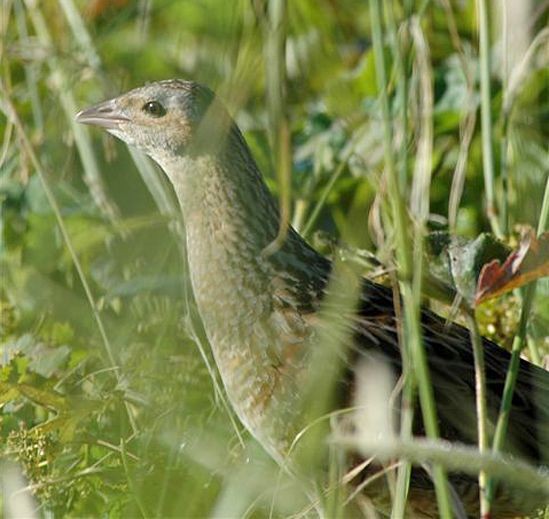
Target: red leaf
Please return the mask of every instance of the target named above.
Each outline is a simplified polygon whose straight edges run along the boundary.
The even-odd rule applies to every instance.
[[[549,232],[544,233],[537,239],[531,230],[527,235],[522,238],[520,246],[508,256],[502,265],[499,260],[494,260],[484,265],[479,276],[475,297],[475,305],[488,299],[499,296],[504,293],[529,283],[535,280],[549,275]]]

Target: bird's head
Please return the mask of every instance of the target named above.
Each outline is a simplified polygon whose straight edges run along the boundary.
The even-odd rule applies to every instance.
[[[197,150],[197,144],[212,146],[212,126],[218,128],[228,126],[219,123],[230,120],[227,114],[210,89],[192,81],[176,80],[166,80],[148,84],[79,112],[76,116],[77,122],[101,127],[125,142],[145,152],[158,162],[163,163],[174,155],[183,155]],[[209,115],[215,110],[215,117]]]

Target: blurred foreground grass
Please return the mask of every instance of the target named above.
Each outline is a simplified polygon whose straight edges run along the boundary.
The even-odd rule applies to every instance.
[[[220,93],[241,127],[271,187],[279,193],[276,172],[282,159],[271,154],[273,118],[269,111],[276,79],[269,53],[268,2],[210,0],[135,2],[2,0],[0,115],[1,288],[0,443],[4,457],[16,460],[23,471],[40,514],[58,516],[200,516],[236,517],[299,516],[312,508],[307,492],[289,479],[244,432],[227,405],[195,312],[182,258],[181,224],[174,198],[162,175],[144,158],[110,138],[74,125],[76,110],[150,80],[182,76],[204,82]],[[516,241],[518,225],[537,227],[547,177],[548,105],[546,3],[536,1],[513,3],[503,12],[499,2],[490,3],[490,110],[494,178],[486,180],[479,110],[481,96],[476,2],[437,1],[384,3],[382,50],[387,69],[387,101],[392,125],[393,161],[404,199],[428,208],[422,215],[427,230],[446,230],[470,240],[483,231],[498,230],[509,243]],[[364,263],[364,249],[371,249],[391,270],[395,237],[384,219],[387,184],[382,174],[384,134],[368,3],[359,0],[288,2],[283,108],[291,136],[291,206],[294,225],[327,253]],[[485,304],[479,311],[482,330],[509,346],[517,329],[519,294]],[[547,336],[549,283],[540,281],[529,321],[528,342],[541,363],[549,348]],[[430,190],[415,192],[410,186],[418,166],[431,177]],[[485,209],[487,181],[496,211],[490,220]],[[432,146],[422,164],[420,145]],[[425,78],[432,89],[432,99],[425,98]]]

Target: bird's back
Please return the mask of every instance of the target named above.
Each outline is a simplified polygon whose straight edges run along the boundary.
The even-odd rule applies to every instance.
[[[449,322],[424,307],[421,312],[421,327],[434,393],[441,439],[472,445],[477,445],[477,419],[475,403],[475,370],[469,330],[457,324]],[[535,465],[547,465],[549,461],[549,372],[521,359],[509,420],[509,424],[503,451]],[[393,302],[393,291],[389,288],[364,279],[359,314],[355,322],[354,346],[349,352],[348,367],[340,387],[340,406],[348,406],[352,397],[348,389],[355,386],[353,367],[360,358],[374,354],[383,357],[398,377],[402,372],[402,360],[397,331],[398,324]],[[486,392],[488,416],[488,433],[493,435],[501,404],[510,355],[507,351],[483,337],[483,347],[487,383]],[[521,494],[501,486],[493,508],[495,517],[515,517],[518,513],[529,512],[544,504],[542,496]],[[412,473],[411,502],[418,516],[423,516],[417,511],[422,510],[425,517],[437,517],[433,485],[429,475],[422,469],[414,468]],[[478,480],[466,474],[450,474],[449,479],[464,505],[469,516],[478,517]],[[416,408],[414,415],[413,435],[424,436],[425,431],[420,410]]]

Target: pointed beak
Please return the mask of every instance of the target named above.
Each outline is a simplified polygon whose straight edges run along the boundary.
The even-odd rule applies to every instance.
[[[98,126],[107,129],[118,129],[120,123],[127,122],[131,120],[124,115],[116,105],[115,100],[109,100],[81,111],[75,116],[76,122]]]

